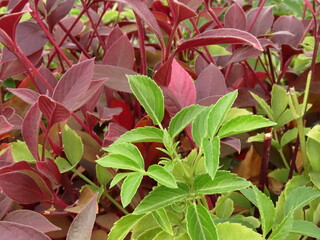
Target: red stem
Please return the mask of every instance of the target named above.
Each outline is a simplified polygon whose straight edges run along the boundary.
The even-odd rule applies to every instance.
[[[255,16],[254,17],[254,18],[249,27],[247,30],[247,32],[250,32],[252,29],[256,21],[262,10],[264,5],[266,2],[266,0],[262,0],[259,5],[259,8]]]
[[[140,73],[144,75],[146,75],[147,71],[146,55],[145,44],[144,28],[143,23],[140,18],[136,13],[134,13],[135,15],[138,28],[138,37],[140,49],[140,60],[141,58],[140,65]]]
[[[268,173],[268,169],[270,152],[271,145],[272,139],[272,128],[268,128],[265,134],[264,139],[263,150],[263,154],[261,162],[260,174],[259,181],[259,185],[258,185],[260,190],[263,191],[265,187],[268,183],[268,176],[267,178]]]
[[[219,28],[224,28],[224,27],[221,22],[220,22],[218,18],[215,14],[213,10],[212,10],[210,5],[212,4],[208,3],[211,1],[209,0],[205,0],[205,6],[207,10],[210,15],[214,20]]]

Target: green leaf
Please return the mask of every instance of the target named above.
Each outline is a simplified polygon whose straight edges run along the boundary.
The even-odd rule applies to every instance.
[[[281,114],[285,111],[288,105],[288,98],[286,90],[281,87],[281,86],[274,84],[272,89],[271,96],[272,94],[271,102],[271,106],[273,113],[274,119],[277,120]]]
[[[205,107],[198,105],[192,105],[188,106],[179,111],[171,120],[169,124],[168,131],[171,137],[173,138],[179,134],[186,126],[191,123],[191,121],[195,119],[196,117]]]
[[[320,228],[314,224],[310,222],[302,220],[294,220],[293,223],[291,232],[300,234],[300,235],[312,237],[318,239],[320,239]]]
[[[233,107],[233,108],[230,109],[227,113],[222,123],[222,124],[226,122],[232,118],[237,117],[235,116],[243,115],[252,114],[252,113],[245,109]]]
[[[320,125],[317,125],[315,126],[311,129],[307,135],[310,138],[316,141],[320,144]]]
[[[208,127],[208,121],[209,113],[212,107],[211,105],[210,107],[206,107],[202,112],[200,112],[194,120],[192,124],[192,135],[195,142],[199,147],[201,144],[201,139],[207,135]]]
[[[289,173],[289,169],[283,168],[279,168],[281,169],[276,169],[269,173],[268,176],[273,178],[283,183],[286,183],[288,180]]]
[[[272,227],[274,222],[275,216],[275,209],[273,203],[270,198],[269,198],[263,193],[255,187],[252,188],[254,189],[244,189],[240,191],[246,196],[248,195],[248,199],[251,200],[249,199],[253,197],[256,199],[253,201],[254,205],[258,208],[260,214],[263,233],[264,238],[267,234],[268,234]],[[248,194],[246,194],[250,192],[252,193]]]
[[[150,78],[146,76],[132,75],[127,75],[127,76],[131,90],[152,120],[155,125],[161,125],[161,121],[163,120],[164,114],[164,98],[163,93],[159,86]]]
[[[60,173],[64,173],[72,170],[77,164],[71,165],[69,161],[64,158],[60,157],[59,157],[55,159],[55,162],[59,169]]]
[[[292,229],[293,221],[293,212],[290,212],[280,223],[272,232],[268,239],[269,240],[287,240],[287,238],[289,234]]]
[[[172,188],[178,188],[177,184],[174,178],[170,172],[169,172],[164,168],[158,165],[152,165],[148,168],[147,175],[155,180],[159,183],[167,187]]]
[[[163,239],[168,240],[173,240],[173,236],[168,233],[164,231],[160,232],[152,239],[155,240],[165,240]]]
[[[34,157],[30,151],[28,147],[24,141],[17,140],[17,142],[12,142],[10,143],[12,155],[14,160],[14,162],[26,161],[32,164],[35,164],[35,160],[36,161]],[[45,156],[52,159],[53,158],[50,153],[46,150],[45,151]],[[38,147],[38,151],[40,156],[41,156],[42,150],[42,145],[39,144]],[[1,154],[1,150],[0,152]]]
[[[74,131],[67,125],[66,124],[62,133],[62,140],[64,148],[64,151],[68,160],[71,164],[73,166],[77,164],[81,159],[83,154],[84,148],[81,138],[77,135],[75,131]]]
[[[202,146],[204,154],[205,164],[206,169],[212,180],[213,180],[219,166],[220,146],[220,140],[218,137],[214,137],[211,141],[207,138],[206,137],[202,139]]]
[[[290,211],[294,212],[297,210],[302,208],[307,205],[313,200],[319,197],[320,197],[320,191],[314,188],[308,187],[298,187],[290,192],[286,199],[285,205],[284,208],[284,214],[287,215]]]
[[[224,193],[238,190],[246,188],[250,186],[251,184],[250,182],[232,173],[224,171],[217,171],[217,172],[213,181],[210,176],[208,174],[204,174],[200,175],[195,179],[194,184],[194,189],[196,193],[205,194],[209,194]]]
[[[234,210],[234,205],[232,199],[228,198],[225,198],[225,196],[220,196],[222,197],[219,197],[215,205],[216,206],[217,206],[215,211],[218,218],[227,218],[231,216]]]
[[[315,186],[320,190],[320,172],[310,172],[309,175],[310,179]]]
[[[186,233],[182,233],[184,234],[181,234],[178,236],[173,239],[175,240],[190,240],[190,238],[188,234]]]
[[[248,142],[264,142],[264,138],[265,134],[263,133],[259,133],[255,135],[248,138],[247,141]],[[281,147],[277,141],[273,139],[272,138],[272,142],[271,143],[273,147],[277,149],[281,149]]]
[[[207,136],[211,139],[214,137],[221,125],[226,115],[232,106],[237,97],[238,93],[238,91],[237,90],[225,95],[222,97],[214,104],[209,113],[208,120],[208,129]]]
[[[222,240],[262,240],[264,239],[261,235],[249,228],[237,223],[231,223],[227,222],[225,223],[217,224],[216,226],[218,233],[219,239]]]
[[[130,204],[130,203],[136,192],[138,188],[139,187],[143,177],[143,174],[139,173],[130,173],[126,178],[123,183],[121,187],[121,192],[120,194],[121,200],[123,207],[125,207]]]
[[[96,164],[96,174],[98,182],[104,187],[111,181],[112,177],[111,175],[105,168],[98,164]]]
[[[315,171],[320,172],[320,163],[319,159],[320,153],[320,144],[316,141],[313,139],[309,137],[307,140],[306,145],[306,149],[308,158],[313,171]]]
[[[189,189],[187,185],[183,183],[178,183],[178,189],[169,188],[164,186],[160,186],[156,188],[145,197],[140,203],[134,211],[134,214],[140,214],[154,211],[155,210],[165,207],[178,201],[183,201],[189,192]]]
[[[145,231],[138,236],[135,240],[146,240],[151,239],[153,240],[157,234],[158,234],[163,231],[162,230],[160,227],[153,227],[155,228],[150,228]]]
[[[144,171],[138,163],[130,158],[127,157],[120,154],[109,154],[105,156],[96,161],[96,163],[97,163],[104,167],[115,168],[130,170],[135,171]]]
[[[124,173],[119,173],[116,175],[115,176],[111,182],[110,184],[110,188],[111,188],[117,184],[123,179],[129,175],[130,173],[131,172],[126,172]]]
[[[272,126],[276,125],[276,123],[272,122],[267,119],[257,115],[241,115],[243,116],[238,116],[228,121],[223,125],[218,133],[218,137],[222,138],[233,135],[251,131],[261,128]]]
[[[187,226],[187,230],[191,240],[218,240],[217,232],[216,227],[210,215],[210,214],[206,208],[200,204],[196,205],[197,204],[191,204],[187,209],[186,218]]]
[[[251,96],[255,99],[263,110],[266,115],[267,115],[269,119],[273,121],[274,120],[273,115],[273,111],[269,105],[267,104],[265,100],[252,92],[250,92]]]
[[[123,143],[128,143],[147,142],[162,142],[163,134],[163,130],[160,129],[155,127],[151,127],[147,126],[149,127],[140,127],[127,132],[122,135],[116,140],[114,144]]]
[[[298,129],[296,128],[292,128],[294,129],[291,129],[287,131],[282,135],[281,140],[281,146],[283,147],[297,138],[298,134]]]
[[[294,110],[290,108],[291,109],[286,109],[280,116],[277,120],[276,123],[277,121],[277,127],[281,127],[286,124],[293,120],[298,118],[298,116]]]
[[[166,210],[164,208],[160,208],[160,209],[153,211],[152,214],[154,218],[159,225],[163,230],[171,235],[173,235],[173,233],[171,223],[168,217]]]
[[[130,214],[123,217],[115,223],[110,232],[108,236],[108,240],[123,240],[126,236],[131,230],[141,219],[144,215],[134,215]]]
[[[128,143],[117,143],[111,145],[107,148],[102,148],[106,151],[113,154],[119,154],[129,158],[136,162],[139,165],[140,169],[144,169],[144,160],[139,150],[135,145]]]

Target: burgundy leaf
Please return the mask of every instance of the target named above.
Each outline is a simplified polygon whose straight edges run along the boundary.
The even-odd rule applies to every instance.
[[[0,187],[8,197],[21,204],[32,204],[41,201],[51,201],[51,197],[44,194],[38,185],[31,177],[24,173],[20,172],[8,172],[0,174]]]
[[[40,94],[30,89],[24,88],[7,88],[7,90],[27,103],[31,105],[32,105],[36,102],[37,102],[40,95]]]
[[[44,240],[51,240],[48,236],[34,228],[24,225],[16,223],[10,222],[2,221],[0,222],[0,226],[1,238],[4,239],[25,240],[29,239]]]
[[[195,84],[197,95],[197,101],[198,101],[204,98],[215,95],[225,95],[227,92],[227,88],[224,77],[220,70],[214,64],[210,64],[208,67],[203,70],[195,82]]]
[[[30,151],[37,161],[38,159],[39,161],[38,144],[38,138],[39,128],[41,117],[41,113],[39,108],[38,101],[31,106],[26,115],[23,121],[22,128],[22,134],[23,138],[27,145]]]
[[[291,16],[280,16],[275,22],[273,26],[273,31],[277,32],[278,31],[288,31],[293,34],[293,36],[287,35],[276,35],[272,40],[276,43],[280,45],[283,44],[287,44],[292,46],[295,47],[299,44],[302,39],[304,32],[304,27],[301,21],[296,18],[297,17]]]
[[[94,112],[96,106],[99,101],[101,95],[104,89],[104,87],[102,86],[100,87],[99,87],[95,94],[89,99],[86,102],[81,108],[82,113],[85,114],[87,112]],[[92,81],[92,83],[95,83],[97,81]],[[89,87],[89,89],[92,89],[92,87]]]
[[[67,15],[72,8],[74,4],[75,0],[62,0],[58,1],[54,0],[47,0],[46,3],[45,7],[47,12],[47,21],[51,29],[53,28],[56,23],[57,23]]]
[[[291,61],[292,57],[296,55],[301,54],[304,52],[302,51],[304,50],[293,47],[293,45],[283,44],[282,43],[281,50],[281,67],[284,67],[285,64],[289,62],[287,61]]]
[[[163,45],[163,36],[160,28],[156,20],[152,14],[152,13],[148,8],[144,2],[135,0],[118,0],[118,2],[126,3],[126,4],[130,5],[130,6],[134,12],[136,12],[140,17],[140,18],[144,20],[154,32],[156,35],[161,44]]]
[[[225,96],[223,95],[213,95],[202,99],[198,101],[197,100],[197,104],[204,106],[209,106],[216,103],[222,96]]]
[[[246,31],[246,20],[247,22],[246,16],[243,10],[236,1],[227,11],[224,18],[224,24],[226,28],[233,28]]]
[[[36,165],[38,170],[49,179],[57,186],[61,184],[61,175],[57,166],[53,160],[49,158],[47,158],[43,161],[36,161]]]
[[[274,17],[273,13],[272,12],[272,6],[268,6],[270,7],[263,7],[261,11],[255,21],[253,26],[249,32],[255,36],[259,36],[265,34],[271,27],[273,23]],[[256,15],[259,10],[259,8],[255,8],[248,13],[247,18],[247,30],[251,25],[251,24],[255,18]]]
[[[28,210],[16,210],[7,214],[3,221],[17,223],[22,225],[29,226],[43,233],[51,232],[52,231],[57,231],[61,229],[57,227],[50,222],[42,215],[34,211]]]
[[[10,119],[12,116],[13,118],[13,116],[15,112],[14,108],[10,107],[5,107],[3,110],[2,115],[3,113],[3,115],[6,119]]]
[[[71,115],[68,109],[67,109],[62,105],[45,96],[40,96],[39,99],[39,107],[41,111],[45,117],[48,122],[48,126],[47,129],[49,130],[54,124],[67,121],[70,117]]]
[[[176,24],[181,22],[187,19],[197,16],[197,14],[190,8],[186,5],[177,1],[173,0],[169,0],[169,2],[173,12],[174,19],[176,23]]]
[[[60,21],[59,25],[56,26],[53,31],[53,34],[55,41],[63,46],[65,45],[61,43],[66,33],[61,27],[60,25],[62,25],[66,29],[71,30],[70,33],[72,36],[76,36],[77,35],[83,30],[84,26],[85,25],[81,22],[83,21],[77,21],[77,22],[73,27],[73,25],[77,18],[73,16],[70,16],[66,17]],[[67,37],[64,43],[68,41],[69,37],[68,39]]]
[[[13,201],[9,198],[2,192],[1,194],[0,192],[0,220],[4,217],[11,208],[13,204]]]
[[[112,122],[108,126],[108,130],[106,134],[105,135],[104,140],[102,145],[103,147],[107,147],[113,143],[115,141],[123,134],[128,131],[128,130],[120,125],[120,124]]]
[[[250,46],[244,46],[237,48],[232,54],[230,58],[229,63],[240,62],[247,59],[252,58],[258,57],[261,53],[261,51],[257,50],[257,49]]]
[[[52,96],[53,99],[63,105],[70,110],[75,108],[73,107],[78,104],[77,102],[79,97],[86,93],[91,83],[93,75],[94,59],[90,59],[79,63],[73,66],[69,69],[66,72],[63,76],[58,82]]]
[[[199,8],[203,1],[204,0],[180,0],[180,2],[181,2],[190,8],[195,11]]]
[[[39,70],[39,72],[49,84],[53,89],[55,88],[58,82],[56,78],[54,76],[50,70],[42,65]],[[40,93],[46,95],[48,91],[47,87],[43,84],[41,80],[36,76],[35,79],[36,82]]]
[[[11,149],[10,147],[6,148],[0,155],[0,168],[7,166],[13,163],[14,161]],[[1,203],[0,205],[1,207]]]
[[[227,137],[222,139],[221,138],[221,143],[225,145],[229,146],[233,148],[239,153],[241,152],[241,141],[239,139],[231,137]]]
[[[170,117],[173,117],[177,112],[181,110],[181,108],[182,108],[180,104],[176,98],[176,97],[172,91],[166,87],[164,87],[162,86],[161,88],[163,92],[164,96],[165,108],[168,113],[169,113]]]
[[[82,210],[74,219],[69,228],[66,240],[87,240],[91,238],[92,230],[96,219],[97,199],[98,194],[95,194],[95,195],[85,206]]]
[[[160,68],[156,70],[153,76],[154,81],[159,85],[162,86],[168,86],[169,82],[170,82],[172,67],[172,58],[170,58],[163,64],[162,64]]]
[[[179,103],[182,108],[188,106],[192,104],[195,104],[196,100],[196,89],[193,81],[187,72],[180,66],[176,60],[173,60],[172,65],[171,78],[168,87],[175,96]]]
[[[117,67],[109,65],[95,65],[94,68],[94,72],[93,79],[96,80],[100,79],[107,78],[107,82],[106,80],[105,85],[107,87],[118,91],[131,93],[132,92],[129,86],[128,80],[125,75],[135,75],[139,74],[131,70],[119,67]]]
[[[11,10],[10,13],[20,12],[25,6],[28,2],[28,0],[10,0],[8,6],[8,10]]]
[[[235,29],[223,28],[218,29],[210,30],[205,32],[198,35],[192,39],[184,41],[177,49],[176,52],[180,52],[189,48],[193,48],[207,45],[218,44],[248,44],[261,51],[263,50],[258,39],[249,33],[239,30]]]
[[[2,115],[0,115],[0,135],[1,135],[8,132],[13,129],[14,126],[8,122],[6,118]]]
[[[10,107],[5,107],[3,110],[3,114],[6,118],[8,122],[14,126],[12,129],[13,130],[21,129],[23,119],[22,121],[22,119],[17,113],[16,115],[14,108]]]

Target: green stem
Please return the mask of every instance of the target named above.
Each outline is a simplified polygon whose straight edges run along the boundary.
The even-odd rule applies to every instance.
[[[125,209],[111,196],[105,191],[101,194],[110,200],[114,205],[126,215],[130,213]],[[98,188],[100,188],[97,185],[84,175],[76,169],[71,170],[76,174],[82,179],[92,186]]]
[[[216,212],[216,211],[224,202],[231,194],[233,192],[230,192],[228,193],[222,197],[223,199],[217,203],[215,207],[209,212],[212,213]]]
[[[311,70],[308,74],[307,78],[305,91],[304,95],[303,102],[302,114],[304,115],[304,112],[305,114],[307,108],[307,104],[309,93],[311,82],[312,71]]]
[[[282,147],[279,149],[278,150],[278,151],[284,164],[287,169],[290,169],[290,166],[289,166],[287,161],[284,155]],[[280,144],[277,134],[276,130],[274,128],[274,134],[273,134],[275,138],[276,142],[277,140],[278,143],[280,147]]]

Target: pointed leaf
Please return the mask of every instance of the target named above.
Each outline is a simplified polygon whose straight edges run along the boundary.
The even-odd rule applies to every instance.
[[[131,172],[126,172],[124,173],[118,173],[112,180],[110,184],[110,188],[111,188],[117,184],[123,179],[129,175],[130,173]]]
[[[243,10],[239,5],[238,2],[234,2],[234,4],[226,11],[224,19],[225,27],[230,28],[235,28],[241,30],[246,30],[246,16]]]
[[[147,173],[149,177],[153,178],[155,180],[159,183],[167,187],[172,188],[176,188],[178,187],[176,182],[174,178],[171,173],[166,170],[165,168],[158,165],[151,165],[148,169]]]
[[[296,220],[292,222],[294,223],[293,224],[291,232],[299,234],[304,236],[308,236],[313,238],[320,239],[320,228],[314,224],[314,223],[302,220]]]
[[[153,121],[154,125],[161,125],[161,121],[163,120],[164,114],[164,99],[162,91],[158,85],[150,78],[146,76],[139,76],[133,75],[135,76],[129,75],[131,76],[127,76],[129,81],[130,87],[136,97],[144,108],[147,113]]]
[[[84,147],[81,138],[77,135],[75,131],[74,131],[67,125],[66,124],[62,133],[62,140],[64,147],[64,151],[66,155],[68,160],[71,164],[72,165],[76,165],[81,159],[84,151]]]
[[[152,215],[156,221],[160,226],[163,230],[171,235],[173,235],[173,233],[171,223],[167,214],[167,211],[163,208],[161,208],[157,210],[152,212]]]
[[[207,209],[200,204],[197,205],[193,204],[188,207],[186,215],[187,227],[188,233],[191,239],[192,240],[200,240],[198,239],[207,240],[219,240],[216,227]]]
[[[118,138],[116,142],[117,143],[122,143],[129,142],[133,143],[140,142],[162,142],[163,136],[163,132],[161,129],[153,127],[140,127],[135,129],[134,129],[125,133]]]
[[[145,215],[135,215],[131,214],[123,217],[115,223],[110,232],[108,238],[110,240],[123,240],[126,236],[131,230],[144,216]]]
[[[251,115],[247,114],[249,115],[243,115],[235,117],[226,122],[221,128],[218,133],[218,136],[221,138],[233,135],[251,131],[261,128],[272,126],[276,125],[276,123],[272,122],[267,119],[257,115]]]
[[[33,105],[38,99],[40,95],[40,94],[32,90],[25,88],[16,88],[18,89],[11,88],[7,88],[7,90],[27,103]]]
[[[189,106],[184,108],[175,115],[171,120],[169,124],[168,131],[168,132],[172,138],[176,137],[181,131],[191,123],[193,119],[195,119],[198,114],[205,108],[199,105],[191,105]]]
[[[134,214],[141,214],[151,212],[160,208],[162,208],[174,203],[178,201],[184,200],[184,199],[187,195],[189,191],[188,187],[186,184],[182,183],[178,183],[178,189],[169,188],[164,186],[160,186],[156,188],[151,192],[150,192],[148,196],[143,199],[137,207],[134,212]]]
[[[121,192],[120,197],[121,195],[121,200],[123,207],[125,207],[130,204],[131,201],[137,191],[138,187],[139,187],[143,177],[143,174],[139,173],[132,173],[128,175],[124,181],[121,188]]]
[[[104,167],[115,168],[130,170],[139,172],[142,170],[139,164],[135,161],[130,158],[120,154],[109,154],[105,156],[96,161],[96,163],[97,163]]]
[[[272,122],[274,120],[273,115],[274,115],[273,111],[270,106],[266,103],[266,101],[257,95],[252,92],[250,92],[251,96],[255,99],[263,110],[264,112]]]
[[[8,122],[6,118],[2,115],[0,115],[0,135],[1,135],[8,132],[12,129],[13,129],[14,126]]]
[[[288,98],[286,90],[280,86],[274,84],[272,90],[271,94],[272,94],[271,102],[271,106],[273,113],[274,119],[278,119],[280,116],[286,109],[288,105]]]
[[[216,226],[219,238],[219,239],[224,240],[222,239],[235,240],[262,240],[264,239],[261,235],[249,228],[237,223],[233,223],[228,222],[224,223],[218,224]]]
[[[209,113],[213,106],[209,106],[211,107],[207,107],[196,116],[192,124],[192,135],[195,142],[200,147],[202,138],[206,136],[207,135],[208,127],[208,121]]]
[[[268,239],[269,240],[287,240],[287,238],[292,229],[293,221],[293,212],[290,212],[276,227],[272,232]]]
[[[220,146],[220,139],[217,137],[215,137],[211,140],[208,139],[203,137],[201,146],[202,146],[204,154],[205,164],[206,169],[212,180],[213,180],[217,171],[219,166]]]

